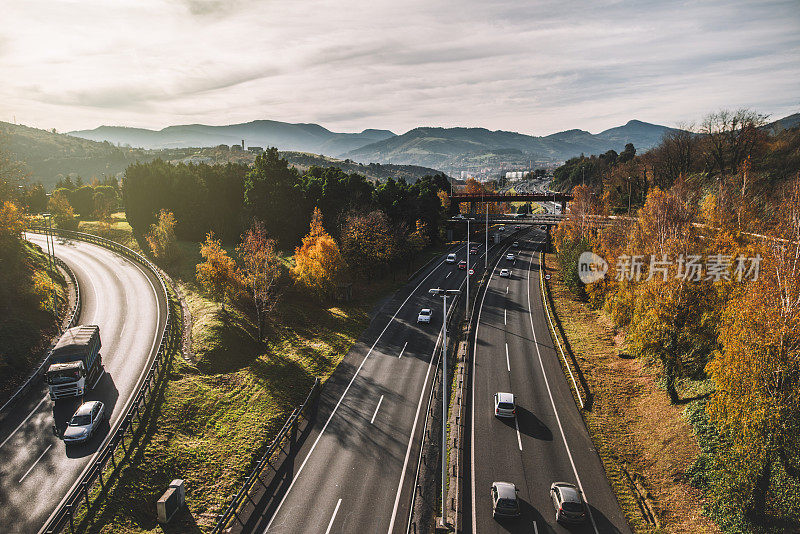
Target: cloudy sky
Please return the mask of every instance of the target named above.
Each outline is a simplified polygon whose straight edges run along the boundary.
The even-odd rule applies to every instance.
[[[62,131],[116,125],[156,128],[186,123],[227,124],[260,119],[318,123],[338,132],[382,127],[401,133],[416,126],[478,126],[540,135],[577,127],[595,132],[636,119],[668,125],[687,123],[720,108],[748,107],[777,118],[800,111],[800,0],[691,2],[528,0],[334,0],[3,0],[0,21],[0,120]]]

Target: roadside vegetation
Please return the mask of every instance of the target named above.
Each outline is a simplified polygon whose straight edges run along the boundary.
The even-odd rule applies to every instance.
[[[704,512],[722,531],[734,533],[777,532],[800,528],[800,173],[800,128],[772,133],[761,128],[765,118],[746,110],[713,113],[704,119],[699,135],[674,134],[647,153],[610,162],[586,184],[574,187],[570,213],[554,234],[563,287],[569,290],[573,300],[558,298],[563,319],[575,338],[569,342],[583,351],[597,393],[600,412],[586,415],[596,441],[616,443],[612,448],[643,475],[661,520],[686,533],[699,524],[677,518],[702,503]],[[608,272],[602,280],[585,285],[580,279],[579,257],[589,250],[608,261]],[[585,317],[598,346],[586,346],[574,317]],[[607,413],[623,422],[634,436],[627,445],[620,432],[604,422]],[[600,229],[593,217],[615,213],[631,213]],[[680,412],[693,427],[696,438],[687,442],[686,425],[675,417]],[[694,504],[678,497],[681,486],[686,496],[697,495]],[[661,396],[652,388],[656,383],[664,392]],[[698,491],[686,491],[687,483]]]
[[[0,153],[0,404],[4,403],[24,381],[41,361],[52,337],[57,333],[61,319],[69,307],[66,291],[67,284],[62,274],[48,261],[48,257],[39,248],[22,239],[22,232],[25,226],[24,210],[19,200],[19,186],[24,174],[17,163]]]

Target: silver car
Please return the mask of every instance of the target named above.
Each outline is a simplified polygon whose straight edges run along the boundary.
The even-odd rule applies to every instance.
[[[432,310],[427,308],[423,308],[420,312],[418,316],[417,323],[429,323],[431,322]]]
[[[506,517],[514,518],[520,516],[520,509],[517,494],[517,489],[513,483],[501,482],[492,482],[491,492],[493,512],[493,518]]]
[[[567,523],[583,523],[586,519],[586,506],[581,492],[575,485],[564,482],[554,482],[551,486],[550,491],[551,499],[556,511],[556,521]]]
[[[512,253],[508,253],[506,256],[506,260],[509,261],[514,261],[515,259],[515,255]]]
[[[99,401],[90,401],[82,404],[71,418],[65,431],[63,437],[64,443],[81,443],[87,441],[94,433],[100,425],[104,418],[105,412],[103,403]]]
[[[498,392],[494,394],[494,411],[496,417],[508,417],[512,418],[516,416],[515,402],[515,398],[512,393],[502,392]]]

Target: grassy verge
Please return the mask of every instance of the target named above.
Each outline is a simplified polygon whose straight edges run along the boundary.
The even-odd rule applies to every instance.
[[[0,272],[0,358],[0,405],[6,401],[29,376],[41,362],[52,338],[56,335],[60,322],[68,308],[67,295],[67,282],[58,270],[49,266],[47,255],[36,245],[23,240],[19,265],[11,265],[7,261]],[[53,312],[53,290],[59,313]],[[0,266],[4,263],[0,258]]]
[[[629,523],[636,533],[667,532],[692,534],[720,532],[716,526],[702,511],[702,495],[691,483],[692,467],[700,452],[692,427],[684,413],[708,393],[709,384],[705,381],[685,381],[680,384],[681,399],[688,399],[680,405],[671,405],[654,369],[640,360],[619,356],[627,353],[623,333],[616,331],[609,317],[575,300],[557,275],[548,282],[557,314],[566,334],[566,340],[576,358],[592,396],[591,410],[583,412],[584,419]],[[548,270],[558,271],[557,261],[551,254],[546,256]],[[648,509],[655,513],[655,525],[644,518]]]
[[[186,481],[188,511],[173,521],[166,530],[170,532],[199,532],[211,530],[216,518],[239,488],[244,478],[296,405],[302,402],[316,378],[327,379],[370,321],[371,311],[379,300],[404,283],[407,277],[401,275],[369,284],[357,284],[352,302],[324,306],[288,288],[273,312],[267,331],[267,343],[259,343],[253,319],[238,308],[229,306],[223,311],[219,303],[207,297],[194,283],[194,268],[199,259],[199,243],[180,242],[180,260],[167,268],[186,300],[193,319],[192,333],[193,357],[190,361],[182,355],[174,355],[169,376],[156,402],[152,423],[145,425],[137,451],[125,465],[110,490],[87,518],[83,530],[87,532],[160,532],[163,528],[156,522],[155,503],[172,479],[180,478]],[[415,263],[421,264],[430,257],[422,255]]]

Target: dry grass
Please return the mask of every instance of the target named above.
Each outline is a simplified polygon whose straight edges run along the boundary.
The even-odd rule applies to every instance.
[[[606,468],[609,478],[631,526],[636,533],[663,532],[687,534],[720,532],[715,524],[702,513],[702,493],[689,484],[687,472],[700,452],[690,424],[684,416],[684,405],[670,405],[668,395],[659,385],[655,372],[638,359],[620,358],[625,352],[624,335],[616,330],[607,316],[575,300],[558,277],[554,276],[549,283],[556,310],[593,397],[592,410],[584,412],[584,418]],[[658,526],[646,522],[634,497],[635,492],[626,471],[632,479],[640,481],[639,488],[654,511]],[[684,396],[702,393],[703,384],[685,383],[681,392]],[[547,255],[547,267],[556,271],[558,266],[554,256]]]

